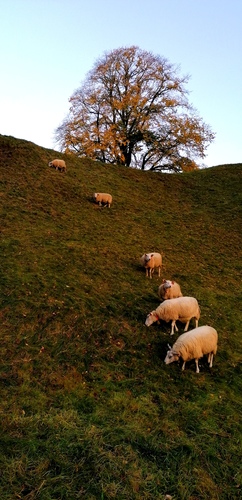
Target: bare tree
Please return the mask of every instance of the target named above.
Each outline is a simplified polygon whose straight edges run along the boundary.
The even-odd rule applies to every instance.
[[[182,172],[181,171],[198,169],[197,159],[204,158],[206,149],[215,137],[209,126],[204,123],[188,100],[188,92],[185,87],[189,77],[178,77],[178,69],[164,58],[142,50],[135,46],[120,48],[105,54],[103,58],[97,61],[93,68],[88,74],[82,86],[75,91],[71,97],[69,114],[56,131],[56,138],[62,150],[89,157],[103,162],[120,164],[145,170]]]

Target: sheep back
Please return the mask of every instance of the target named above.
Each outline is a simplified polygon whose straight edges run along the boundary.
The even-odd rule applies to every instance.
[[[162,320],[168,322],[172,320],[178,320],[183,323],[185,323],[190,319],[194,317],[198,320],[200,317],[200,309],[197,300],[193,297],[182,297],[175,298],[166,300],[159,305],[156,311],[157,316]]]

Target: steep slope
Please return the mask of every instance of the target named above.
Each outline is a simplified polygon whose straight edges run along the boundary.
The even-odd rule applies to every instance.
[[[224,165],[188,174],[172,175],[138,171],[67,156],[12,137],[0,136],[1,269],[0,310],[1,359],[0,378],[2,387],[1,410],[3,417],[3,452],[1,459],[5,472],[1,498],[107,498],[163,498],[165,492],[182,499],[218,499],[237,498],[240,488],[237,444],[241,430],[238,416],[240,402],[242,345],[240,304],[241,298],[241,191],[242,165]],[[162,277],[180,282],[183,294],[196,296],[201,306],[201,324],[209,323],[219,331],[219,348],[212,372],[203,362],[200,375],[196,376],[192,362],[182,376],[178,365],[167,367],[163,364],[170,330],[169,324],[154,325],[148,329],[144,326],[146,314],[159,304],[157,293],[160,282],[156,275],[149,281],[139,263],[139,256],[148,251],[161,251],[163,255]],[[94,191],[110,192],[114,197],[111,209],[101,209],[91,201]],[[67,173],[63,174],[48,167],[48,162],[56,156],[66,158]]]

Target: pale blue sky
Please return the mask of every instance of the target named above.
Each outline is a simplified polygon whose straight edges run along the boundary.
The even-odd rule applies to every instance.
[[[210,166],[228,163],[242,163],[242,0],[57,0],[0,0],[0,37],[1,59],[0,98],[0,133],[28,140],[47,148],[55,148],[54,132],[68,112],[70,96],[81,83],[98,58],[107,52],[120,47],[136,45],[142,49],[167,58],[169,62],[180,66],[180,75],[189,74],[190,101],[197,110],[205,123],[209,124],[216,135],[215,141],[208,149],[204,164]]]

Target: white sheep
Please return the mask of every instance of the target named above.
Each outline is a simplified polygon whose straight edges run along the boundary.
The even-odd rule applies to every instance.
[[[183,323],[186,323],[184,331],[187,332],[191,318],[195,318],[196,326],[198,328],[198,321],[200,317],[200,309],[197,300],[193,297],[180,297],[176,298],[166,300],[159,305],[157,309],[148,314],[146,320],[145,325],[148,326],[157,321],[162,320],[166,322],[172,321],[171,325],[172,327],[171,331],[171,335],[175,334],[174,333],[174,327],[177,332],[178,330],[176,323],[177,319],[178,320]]]
[[[163,280],[162,284],[159,286],[158,291],[158,295],[161,300],[165,300],[175,298],[181,297],[183,295],[181,291],[180,285],[177,282],[169,280]]]
[[[198,362],[204,355],[208,355],[208,359],[209,367],[212,368],[213,358],[216,354],[217,350],[218,335],[216,330],[210,326],[206,325],[194,329],[180,335],[175,343],[172,348],[168,344],[169,350],[167,353],[165,360],[164,360],[166,364],[170,364],[174,361],[178,361],[180,357],[183,361],[182,370],[186,369],[185,368],[185,363],[190,360],[195,359],[196,369],[196,373],[199,373],[199,369]]]
[[[150,277],[151,279],[155,268],[158,268],[158,275],[160,278],[160,274],[162,263],[162,258],[161,254],[157,252],[152,252],[154,253],[147,253],[143,254],[140,260],[142,266],[145,267],[146,271],[146,277]]]
[[[110,208],[112,201],[112,195],[111,195],[107,193],[94,193],[93,198],[95,202],[99,204],[99,206],[103,206],[102,205],[109,207],[107,208]]]
[[[60,170],[62,172],[66,172],[66,165],[64,160],[59,159],[55,159],[50,162],[49,161],[49,165],[50,167],[54,167],[56,170]]]

